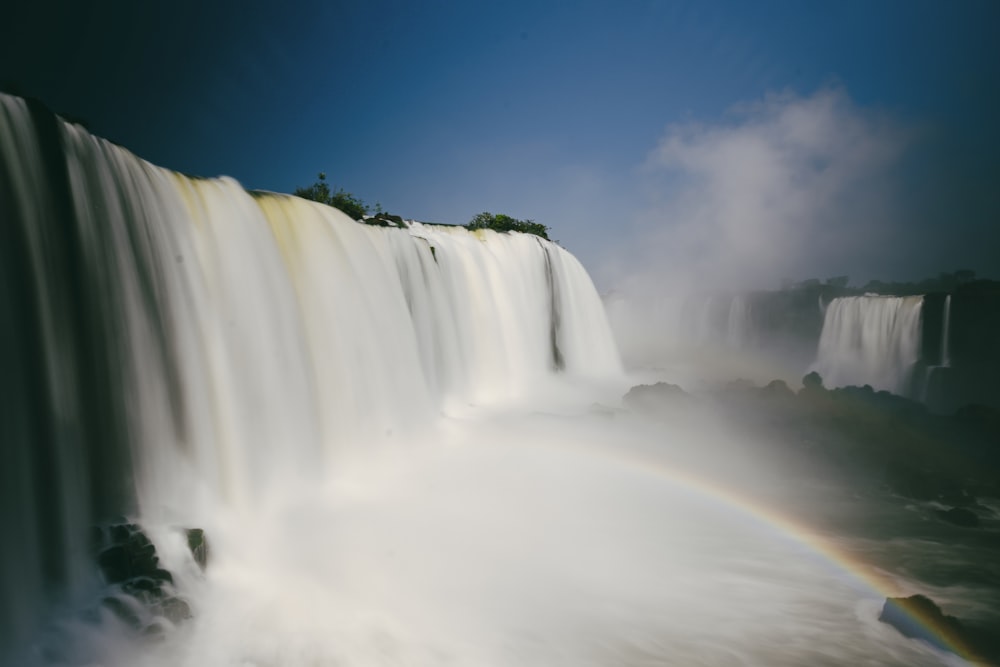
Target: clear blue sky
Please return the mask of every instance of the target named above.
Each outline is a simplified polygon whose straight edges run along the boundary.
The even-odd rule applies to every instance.
[[[843,2],[391,2],[181,2],[23,3],[0,26],[0,78],[45,101],[51,108],[85,118],[93,130],[159,165],[202,176],[231,174],[249,188],[288,192],[324,171],[333,183],[390,211],[421,220],[462,223],[483,209],[541,221],[606,284],[615,282],[633,261],[655,264],[682,237],[685,252],[718,236],[741,252],[749,235],[794,239],[776,257],[756,251],[736,262],[797,278],[851,272],[858,278],[912,278],[965,266],[998,278],[1000,258],[1000,2],[847,1]],[[816,242],[835,220],[865,220],[845,228],[861,245]],[[773,167],[762,186],[754,179],[761,159]],[[727,254],[707,254],[708,267],[731,263]],[[798,203],[772,208],[775,198]]]

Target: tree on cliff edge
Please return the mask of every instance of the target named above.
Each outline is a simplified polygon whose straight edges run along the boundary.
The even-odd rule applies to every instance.
[[[531,220],[520,220],[504,214],[493,214],[486,211],[475,216],[465,227],[470,230],[483,229],[490,229],[500,232],[506,232],[513,231],[531,234],[549,240],[547,233],[549,227]]]
[[[320,172],[316,183],[308,187],[296,189],[293,194],[296,196],[325,204],[337,208],[355,220],[359,220],[369,213],[369,207],[360,199],[342,189],[332,192],[327,182],[325,173]]]

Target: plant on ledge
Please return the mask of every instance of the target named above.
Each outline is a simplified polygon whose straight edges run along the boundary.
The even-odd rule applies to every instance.
[[[486,211],[475,216],[464,228],[471,230],[490,229],[500,232],[508,232],[513,231],[531,234],[549,240],[547,233],[549,227],[531,220],[521,220],[502,214],[493,214]]]
[[[318,181],[312,185],[304,188],[298,188],[292,193],[296,196],[325,204],[337,208],[355,220],[361,220],[369,211],[369,207],[360,199],[342,189],[332,192],[327,182],[325,173],[319,172]]]

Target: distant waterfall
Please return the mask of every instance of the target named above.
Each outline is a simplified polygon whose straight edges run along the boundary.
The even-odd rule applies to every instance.
[[[747,298],[743,295],[736,295],[731,299],[727,320],[727,342],[732,349],[740,349],[748,344],[752,330],[751,308]]]
[[[0,648],[23,639],[50,602],[86,593],[95,583],[87,545],[88,525],[116,514],[192,519],[204,500],[251,507],[276,478],[308,483],[360,448],[413,428],[451,406],[515,398],[557,368],[570,375],[616,375],[621,368],[600,299],[581,264],[561,247],[533,236],[414,224],[403,230],[360,225],[333,208],[283,195],[250,194],[230,178],[198,180],[156,167],[25,100],[0,95],[0,359],[3,377],[0,519],[6,536],[0,549]]]
[[[944,367],[951,367],[950,352],[950,341],[949,343],[950,327],[951,295],[950,294],[945,297],[943,309],[943,318],[941,340],[940,365]]]
[[[749,298],[745,294],[726,295],[717,294],[690,296],[675,304],[676,312],[672,313],[675,323],[674,342],[684,347],[711,346],[737,350],[744,348],[752,342],[754,334],[753,323],[753,315]]]
[[[828,305],[818,346],[817,360],[811,369],[819,373],[828,387],[869,385],[878,390],[886,390],[902,395],[910,395],[913,368],[920,358],[922,296],[900,297],[874,296],[838,297]]]
[[[919,388],[921,401],[930,406],[939,409],[943,406],[950,407],[952,399],[949,395],[949,381],[951,377],[950,338],[951,301],[952,297],[949,293],[944,299],[942,306],[942,317],[940,335],[940,347],[937,357],[937,364],[927,365],[923,375],[922,384]]]

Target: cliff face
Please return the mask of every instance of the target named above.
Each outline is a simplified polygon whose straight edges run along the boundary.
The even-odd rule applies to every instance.
[[[1000,282],[976,281],[958,285],[949,291],[930,292],[923,295],[918,316],[908,334],[918,338],[916,358],[908,362],[911,367],[904,382],[893,390],[925,403],[936,412],[952,412],[965,404],[976,403],[1000,407]],[[706,299],[701,322],[690,334],[696,337],[713,336],[750,354],[779,355],[805,369],[816,361],[827,314],[837,298],[863,297],[857,289],[824,285],[803,285],[790,290],[763,291]],[[862,385],[868,382],[862,372],[852,379],[850,369],[846,367],[832,373],[829,384]],[[872,361],[864,362],[860,339],[842,341],[845,353],[858,346],[858,367],[869,367]],[[908,293],[898,295],[919,298]]]
[[[947,388],[957,404],[980,403],[1000,407],[1000,282],[981,281],[960,286],[954,293],[951,306],[949,351],[954,374]]]

